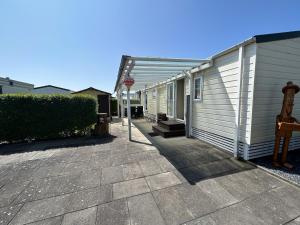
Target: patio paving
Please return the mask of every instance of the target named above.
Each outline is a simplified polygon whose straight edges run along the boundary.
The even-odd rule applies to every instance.
[[[88,140],[74,141],[70,146],[62,141],[53,141],[24,145],[13,145],[0,147],[0,224],[63,225],[128,225],[215,224],[299,224],[300,218],[300,189],[290,184],[246,163],[235,160],[228,154],[200,141],[183,137],[164,139],[158,136],[152,137],[147,135],[151,130],[150,125],[143,120],[134,122],[146,136],[141,133],[136,127],[132,128],[134,142],[127,142],[127,126],[123,126],[119,123],[112,123],[111,128],[112,137],[101,140]]]

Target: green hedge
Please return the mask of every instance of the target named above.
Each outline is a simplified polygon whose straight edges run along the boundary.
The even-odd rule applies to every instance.
[[[96,122],[96,99],[90,96],[78,95],[42,95],[20,94],[10,94],[6,95],[0,95],[0,141],[13,141],[39,139],[44,139],[70,136],[83,133]]]

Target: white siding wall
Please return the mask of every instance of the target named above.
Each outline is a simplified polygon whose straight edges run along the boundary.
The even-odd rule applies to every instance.
[[[158,112],[161,113],[167,113],[167,96],[166,85],[163,85],[158,88],[158,102],[159,100],[158,107]]]
[[[193,101],[193,120],[192,124],[193,130],[193,135],[199,138],[208,141],[221,147],[223,142],[222,138],[228,142],[224,149],[231,151],[233,150],[233,140],[235,133],[235,126],[236,107],[238,94],[237,91],[239,68],[239,57],[238,50],[234,51],[215,59],[213,67],[209,68],[198,73],[195,77],[202,75],[204,79],[203,88],[203,99],[201,102],[197,101]],[[245,47],[245,52],[242,94],[241,107],[241,120],[240,141],[250,144],[250,136],[251,128],[249,119],[251,114],[253,90],[253,85],[256,54],[256,44],[252,44]]]
[[[253,149],[251,153],[252,157],[256,157],[264,155],[271,154],[273,150],[274,137],[275,133],[275,123],[276,115],[280,114],[283,97],[281,90],[283,86],[285,86],[287,81],[292,81],[296,84],[300,85],[300,38],[296,38],[294,39],[284,40],[257,44],[257,58],[254,101],[253,110],[252,127],[251,144],[261,147],[259,148]],[[300,118],[300,94],[295,96],[295,104],[293,114],[296,118]],[[290,149],[300,148],[300,140],[299,133],[295,132],[293,135],[292,143],[290,145]]]
[[[153,97],[153,91],[156,89],[150,89],[149,91],[148,89],[147,100],[148,107],[147,109],[147,113],[150,114],[155,115],[156,99],[156,97]]]

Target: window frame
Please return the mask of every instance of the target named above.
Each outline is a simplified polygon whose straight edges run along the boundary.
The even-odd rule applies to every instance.
[[[194,77],[193,90],[193,100],[195,101],[202,102],[203,100],[203,75],[199,75],[201,76]],[[197,80],[200,80],[199,89],[200,87],[200,98],[196,98],[196,84]]]
[[[175,115],[174,109],[175,111],[175,84],[174,82],[170,82],[166,84],[167,104],[167,116],[171,118],[175,118],[175,117],[174,113]],[[168,91],[169,86],[172,86],[172,114],[173,115],[169,114],[169,109],[168,111],[169,107],[168,105],[169,103],[169,89]]]

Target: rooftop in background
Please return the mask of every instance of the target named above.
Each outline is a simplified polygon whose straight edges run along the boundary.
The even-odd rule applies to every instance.
[[[110,95],[112,94],[107,92],[91,87],[78,91],[71,93],[74,94],[78,94],[90,91],[97,92],[101,93],[99,94],[105,94]]]
[[[64,88],[51,85],[45,85],[43,86],[35,87],[34,89],[48,88],[49,87],[63,90],[68,91],[72,91],[72,90]]]

